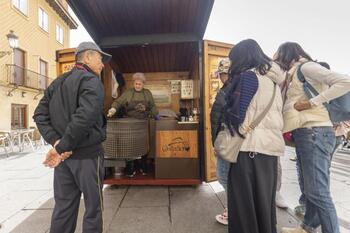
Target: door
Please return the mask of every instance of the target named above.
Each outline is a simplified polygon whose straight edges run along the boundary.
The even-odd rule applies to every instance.
[[[25,52],[22,50],[18,49],[14,49],[14,62],[13,77],[12,82],[17,85],[22,86],[25,84]]]
[[[27,128],[27,105],[17,104],[12,104],[11,107],[11,129],[22,129]]]
[[[204,147],[205,157],[205,169],[206,181],[208,182],[216,180],[216,158],[213,151],[213,147],[211,141],[211,137],[210,114],[213,102],[214,103],[217,92],[221,88],[222,84],[219,79],[216,75],[216,71],[218,66],[219,61],[223,58],[227,57],[233,45],[219,42],[205,40],[203,44],[203,63],[204,75],[203,79],[204,97],[203,105],[204,115],[204,138],[205,143]]]
[[[47,62],[44,61],[40,59],[39,62],[39,79],[38,81],[39,89],[44,90],[46,89],[47,85],[48,68]]]

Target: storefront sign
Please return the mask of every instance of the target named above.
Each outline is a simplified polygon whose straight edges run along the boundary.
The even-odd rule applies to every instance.
[[[156,149],[157,157],[168,158],[198,158],[198,138],[196,130],[175,130],[173,131],[157,131],[157,147]]]

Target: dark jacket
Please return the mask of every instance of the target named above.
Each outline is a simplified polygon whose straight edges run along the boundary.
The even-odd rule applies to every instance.
[[[228,86],[228,82],[230,81],[226,81],[226,82],[217,94],[211,110],[210,116],[211,128],[212,144],[214,145],[215,140],[217,136],[220,131],[221,125],[224,121],[224,108],[226,104],[226,93],[229,87]]]
[[[52,145],[60,138],[59,144],[55,147],[58,153],[73,151],[71,158],[80,158],[95,157],[103,154],[103,149],[101,143],[106,139],[106,120],[103,113],[104,97],[104,88],[99,78],[86,66],[79,67],[75,67],[69,72],[62,75],[53,81],[46,90],[35,111],[33,118],[43,138]]]

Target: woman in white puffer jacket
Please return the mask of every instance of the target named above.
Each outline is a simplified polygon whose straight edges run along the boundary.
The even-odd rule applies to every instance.
[[[330,171],[331,159],[335,144],[335,136],[332,123],[330,120],[329,114],[324,104],[332,100],[341,96],[350,91],[350,77],[332,71],[313,61],[309,55],[303,50],[299,44],[292,42],[287,42],[280,46],[275,56],[276,60],[288,73],[285,103],[283,111],[284,123],[284,132],[292,132],[295,143],[298,162],[300,165],[300,177],[299,182],[302,182],[306,201],[306,213],[301,227],[292,229],[286,228],[282,229],[282,233],[301,233],[314,232],[321,224],[323,233],[339,233],[339,228],[336,210],[330,194]],[[307,82],[316,89],[319,95],[309,99],[303,88],[303,83],[299,81],[298,74],[299,69]]]
[[[249,130],[240,149],[236,163],[231,163],[228,179],[228,187],[229,233],[276,233],[276,215],[275,200],[277,177],[277,168],[278,156],[284,155],[284,141],[282,135],[283,124],[282,109],[283,105],[281,93],[279,86],[284,80],[285,75],[282,69],[268,57],[264,53],[256,41],[249,39],[240,42],[234,46],[229,55],[231,63],[230,72],[230,82],[236,82],[237,86],[227,93],[227,103],[224,117],[226,126],[231,124],[231,128],[243,133],[248,129],[252,122],[256,120],[264,111],[272,100],[272,106],[262,120],[254,130]],[[240,113],[230,115],[231,111]]]

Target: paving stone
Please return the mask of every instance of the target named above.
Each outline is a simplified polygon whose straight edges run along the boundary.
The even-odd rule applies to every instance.
[[[143,186],[139,187],[135,186],[134,187],[130,187],[127,192],[127,194],[122,204],[122,208],[129,207],[159,207],[163,206],[165,207],[169,206],[169,196],[168,187],[163,187]]]
[[[37,210],[13,230],[14,233],[36,233],[45,232],[50,228],[51,217],[54,205],[54,199],[52,198],[37,208]],[[125,194],[126,188],[121,189],[107,189],[107,192],[104,192],[104,210],[103,215],[104,225],[104,229],[108,229],[111,224],[111,222],[116,213]],[[82,232],[82,226],[83,216],[85,209],[84,201],[81,199],[77,224],[76,232]],[[45,223],[43,223],[36,225],[40,220]],[[25,226],[29,226],[28,230]],[[28,231],[24,231],[25,228]],[[25,209],[21,211],[26,211]]]
[[[21,192],[16,192],[9,194],[6,195],[0,199],[0,223],[4,221],[21,210],[24,206],[28,204],[44,195],[47,192],[43,191],[23,191]]]
[[[220,224],[215,221],[215,215],[223,211],[223,207],[221,203],[218,198],[213,191],[210,186],[200,186],[200,188],[193,188],[189,190],[182,190],[170,189],[171,193],[171,209],[172,229],[174,233],[210,233],[214,232],[216,233],[227,232],[227,227]]]
[[[107,231],[109,233],[169,233],[175,231],[171,231],[171,224],[169,216],[169,207],[145,207],[141,208],[120,208],[114,218],[110,227]]]
[[[291,211],[292,210],[285,210],[278,208],[276,209],[277,217],[277,231],[280,232],[282,227],[296,227],[300,225],[300,221],[295,217]]]
[[[192,191],[193,189],[202,190],[207,190],[208,186],[209,187],[213,189],[211,186],[212,186],[212,183],[216,182],[215,180],[214,182],[210,182],[210,183],[203,182],[199,185],[189,186],[170,186],[170,189],[173,191],[185,191],[187,190]]]
[[[21,224],[16,227],[11,233],[45,233],[49,230],[50,224],[50,220],[52,212],[52,210],[37,210],[28,218]]]
[[[53,209],[55,203],[53,198],[53,191],[51,190],[44,195],[38,199],[32,202],[25,206],[22,210],[28,210],[45,209]]]
[[[223,192],[216,193],[217,196],[224,207],[227,207],[227,193],[225,191],[221,191]]]
[[[103,228],[106,232],[109,228],[112,223],[112,220],[116,214],[119,209],[121,202],[123,199],[127,190],[127,188],[122,188],[114,189],[106,188],[108,189],[104,189],[103,196],[104,207],[103,216],[103,224],[104,224]],[[80,209],[78,217],[78,220],[76,232],[82,232],[82,228],[83,216],[85,210],[85,206],[83,200],[81,200]]]

